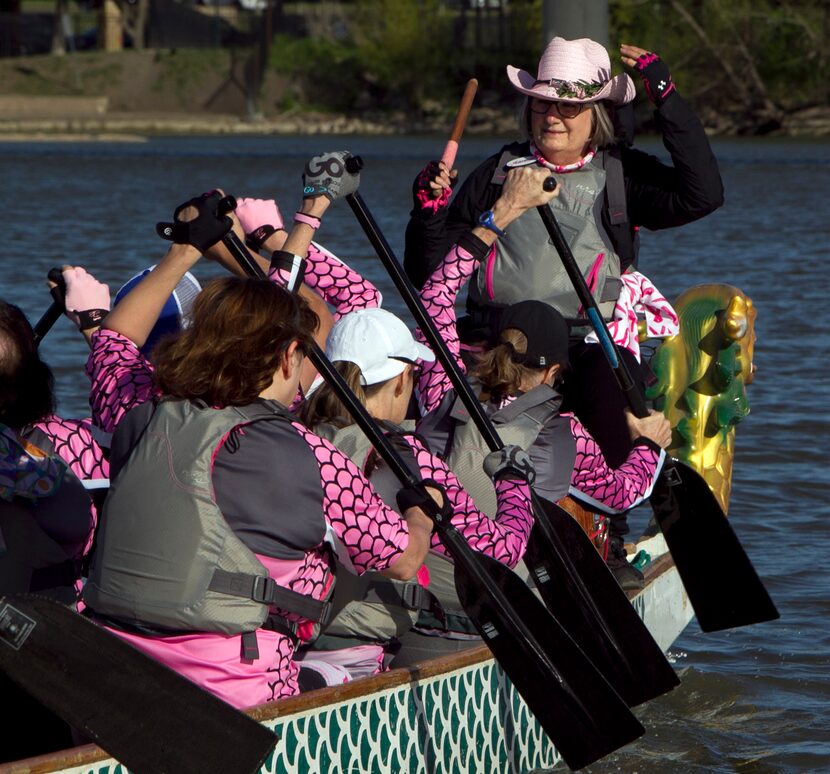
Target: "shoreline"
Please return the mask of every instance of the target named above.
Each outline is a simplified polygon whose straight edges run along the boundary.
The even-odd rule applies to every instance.
[[[152,136],[205,136],[356,135],[373,136],[444,134],[448,128],[447,121],[442,117],[413,120],[401,113],[379,114],[373,113],[358,117],[335,114],[296,111],[279,117],[247,119],[233,114],[112,112],[95,115],[58,117],[54,116],[26,117],[22,115],[0,118],[0,142],[145,142]],[[469,135],[512,136],[517,129],[513,111],[482,108],[472,115],[464,133]],[[830,109],[813,110],[809,120],[793,123],[779,131],[762,136],[810,140],[830,139]],[[720,127],[706,126],[707,134],[712,137],[741,137],[754,136],[740,132],[722,131]]]

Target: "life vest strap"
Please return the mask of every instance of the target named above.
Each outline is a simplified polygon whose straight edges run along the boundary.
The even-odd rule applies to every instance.
[[[259,603],[279,608],[318,623],[325,623],[328,619],[330,607],[329,603],[318,600],[278,585],[271,577],[228,572],[216,569],[208,589],[212,591],[247,598]]]

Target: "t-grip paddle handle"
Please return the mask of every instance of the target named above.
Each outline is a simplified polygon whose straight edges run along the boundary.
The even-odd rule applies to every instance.
[[[364,165],[362,157],[357,155],[353,155],[348,157],[345,162],[346,171],[352,174],[359,173],[363,169]]]

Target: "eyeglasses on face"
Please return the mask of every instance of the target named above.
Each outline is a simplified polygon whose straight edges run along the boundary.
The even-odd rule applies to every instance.
[[[533,113],[541,115],[545,115],[553,109],[553,112],[561,118],[572,119],[579,115],[587,105],[587,103],[568,102],[547,100],[538,98],[531,98],[530,103],[530,108]]]

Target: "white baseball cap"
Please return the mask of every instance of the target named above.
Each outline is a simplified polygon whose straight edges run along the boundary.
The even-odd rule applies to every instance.
[[[407,327],[399,318],[387,311],[379,308],[367,308],[347,314],[334,325],[329,335],[326,348],[328,357],[332,362],[343,361],[353,362],[360,368],[362,385],[372,385],[386,381],[403,372],[407,364],[413,364],[419,360],[431,362],[435,359],[431,350],[415,340]]]

